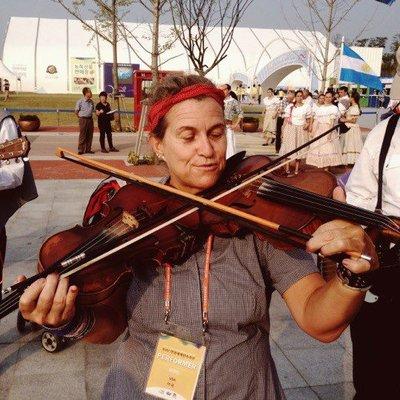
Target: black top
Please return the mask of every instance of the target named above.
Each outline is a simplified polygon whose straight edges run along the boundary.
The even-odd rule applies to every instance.
[[[99,114],[98,117],[98,123],[99,127],[105,127],[110,125],[111,119],[111,114],[107,114],[107,112],[111,111],[111,108],[109,103],[107,102],[104,104],[100,102],[96,104],[96,110],[103,110],[103,113]]]

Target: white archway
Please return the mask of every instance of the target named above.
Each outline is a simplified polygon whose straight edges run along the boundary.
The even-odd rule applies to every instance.
[[[309,51],[306,49],[299,49],[284,53],[272,60],[264,66],[256,76],[257,81],[262,87],[265,90],[270,87],[275,89],[282,80],[292,72],[302,68],[306,68],[309,71],[310,77],[309,87],[313,86],[312,82],[313,80],[312,66],[310,65],[311,59]]]

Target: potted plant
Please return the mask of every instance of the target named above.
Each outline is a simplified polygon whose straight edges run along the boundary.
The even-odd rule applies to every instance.
[[[243,132],[258,132],[259,122],[258,118],[252,117],[244,117],[243,119],[242,128]]]
[[[24,131],[36,131],[39,129],[40,125],[40,120],[38,116],[36,115],[20,115],[19,119],[18,120],[18,124],[21,130]]]

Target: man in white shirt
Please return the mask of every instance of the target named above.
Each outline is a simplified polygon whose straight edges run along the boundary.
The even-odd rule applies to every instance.
[[[359,313],[351,324],[351,334],[353,345],[353,379],[356,392],[355,400],[384,399],[400,399],[400,377],[398,371],[398,363],[400,359],[400,330],[397,316],[400,310],[400,244],[386,240],[376,242],[381,258],[381,265],[398,265],[393,268],[383,268],[376,275],[373,286],[367,294],[364,302]],[[383,166],[382,192],[381,205],[378,200],[379,183],[379,162],[384,140],[390,117],[377,125],[369,134],[366,140],[362,151],[353,169],[346,186],[347,203],[372,210],[378,207],[386,215],[400,218],[400,122],[395,128],[387,153]],[[392,96],[399,99],[400,93],[393,92]],[[395,111],[400,114],[400,109]]]
[[[338,90],[339,97],[338,102],[338,107],[341,114],[343,116],[349,108],[350,106],[350,98],[348,94],[348,87],[344,86],[341,86]]]
[[[6,231],[5,226],[8,219],[13,215],[15,211],[25,203],[37,197],[37,193],[29,163],[19,158],[6,161],[0,161],[0,300],[1,298],[2,273],[5,256],[6,244]],[[20,135],[14,118],[9,113],[0,112],[0,143],[18,138]]]

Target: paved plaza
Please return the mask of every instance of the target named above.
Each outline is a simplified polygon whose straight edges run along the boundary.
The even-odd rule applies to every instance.
[[[72,399],[98,399],[114,352],[119,343],[108,345],[91,345],[81,342],[75,343],[58,353],[50,354],[43,350],[40,343],[40,332],[21,335],[16,331],[16,312],[0,321],[0,400]],[[313,400],[320,399],[331,400],[352,399],[353,393],[352,378],[351,345],[347,331],[336,343],[322,344],[303,334],[291,318],[281,298],[274,295],[271,311],[271,348],[281,381],[289,400]],[[83,167],[73,179],[37,179],[39,197],[19,210],[7,224],[8,243],[4,274],[6,285],[11,284],[17,274],[31,275],[35,273],[38,250],[45,239],[55,233],[81,223],[84,210],[89,197],[99,182],[100,175],[94,179],[87,179]],[[61,167],[55,164],[54,149],[59,145],[76,150],[77,134],[59,133],[33,134],[31,158],[36,177],[46,171],[50,175],[58,169],[57,176],[69,177],[70,163],[62,161]],[[115,139],[116,146],[122,150],[118,155],[96,153],[93,157],[117,161],[123,165],[128,151],[134,144],[134,137],[130,134],[116,134]],[[248,148],[250,154],[259,154],[271,150],[261,146],[263,140],[259,134],[238,135],[238,148]],[[147,176],[158,177],[160,169],[148,167]],[[95,135],[94,144],[99,139]]]

